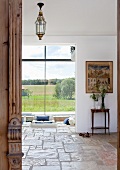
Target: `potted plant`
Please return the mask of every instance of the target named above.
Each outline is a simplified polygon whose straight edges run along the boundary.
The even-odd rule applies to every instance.
[[[92,98],[94,102],[94,108],[98,107],[98,100],[100,96],[97,92],[97,94],[94,93],[90,95],[90,98]]]
[[[109,85],[105,84],[106,85],[102,84],[104,85],[100,85],[99,88],[100,95],[102,99],[101,108],[101,109],[105,109],[105,105],[104,101],[106,93],[108,93],[110,89]]]
[[[90,99],[91,97],[94,101],[98,101],[98,100],[100,96],[97,92],[97,94],[94,93],[90,95]]]

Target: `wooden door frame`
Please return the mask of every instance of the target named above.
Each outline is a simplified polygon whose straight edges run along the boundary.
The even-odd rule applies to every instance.
[[[22,148],[22,121],[21,110],[22,106],[21,101],[22,101],[21,94],[22,94],[21,89],[21,77],[22,57],[22,0],[8,0],[9,2],[9,109],[8,138],[8,153],[7,155],[9,163],[9,170],[22,170],[22,155],[23,157]]]

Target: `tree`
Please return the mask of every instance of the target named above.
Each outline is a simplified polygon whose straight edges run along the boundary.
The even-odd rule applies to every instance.
[[[69,78],[64,80],[63,80],[61,84],[61,95],[62,97],[68,99],[66,98],[71,99],[72,99],[73,95],[75,92],[75,81],[73,79]]]
[[[32,91],[28,89],[24,89],[23,91],[22,89],[22,96],[28,96],[28,99],[30,95],[31,96],[33,92]]]
[[[57,98],[61,98],[61,83],[57,83],[55,87],[55,92],[54,96]]]
[[[55,89],[55,95],[54,96],[58,98],[62,98],[61,97],[65,99],[72,99],[73,95],[75,92],[75,80],[71,78],[69,78],[62,80],[62,82],[61,83],[57,83]]]

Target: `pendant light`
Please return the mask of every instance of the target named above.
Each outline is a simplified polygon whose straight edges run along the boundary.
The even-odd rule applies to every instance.
[[[38,5],[40,9],[39,12],[36,22],[35,21],[36,27],[36,34],[39,38],[39,40],[42,40],[42,38],[45,33],[46,28],[46,24],[45,17],[44,19],[43,13],[41,9],[44,4],[43,3],[39,3],[36,5]]]

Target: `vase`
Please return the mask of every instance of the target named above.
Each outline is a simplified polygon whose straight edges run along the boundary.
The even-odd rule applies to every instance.
[[[95,109],[98,109],[98,101],[95,101]]]
[[[93,107],[91,108],[95,109],[98,109],[98,101],[93,100]]]
[[[105,97],[102,97],[101,109],[105,109],[105,105],[104,100]]]

